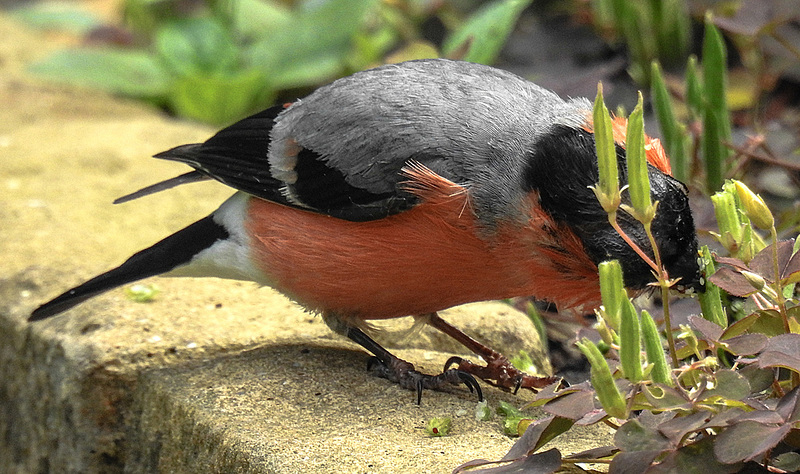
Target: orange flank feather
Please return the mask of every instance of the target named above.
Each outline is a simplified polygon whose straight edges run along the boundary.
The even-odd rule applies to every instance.
[[[420,197],[422,202],[410,210],[379,220],[364,222],[350,222],[253,198],[249,204],[247,230],[252,239],[253,256],[276,288],[312,310],[332,311],[345,318],[362,319],[380,319],[429,313],[468,302],[532,295],[557,303],[562,307],[595,306],[600,298],[596,266],[587,255],[580,240],[566,226],[557,224],[538,207],[536,194],[529,195],[527,219],[523,222],[505,223],[495,230],[478,228],[470,203],[469,189],[443,178],[420,164],[404,169],[409,178],[405,188]]]
[[[659,139],[650,137],[645,134],[645,152],[646,158],[650,164],[666,174],[672,176],[671,165],[664,149]],[[624,117],[613,117],[612,124],[612,131],[614,142],[624,147],[626,144],[627,126],[628,120]],[[593,133],[593,125],[590,120],[584,127],[585,130]]]

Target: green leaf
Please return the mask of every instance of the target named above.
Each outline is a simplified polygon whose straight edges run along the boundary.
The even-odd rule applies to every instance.
[[[542,317],[533,302],[526,302],[526,314],[533,324],[539,336],[541,341],[547,341],[547,331],[545,323]]]
[[[687,102],[692,119],[696,120],[702,117],[702,111],[705,110],[705,101],[703,89],[703,85],[698,72],[697,57],[693,55],[689,57],[685,76],[686,80]]]
[[[713,108],[707,107],[704,112],[703,121],[702,149],[706,175],[706,187],[708,192],[714,192],[721,189],[724,181],[724,176],[723,167],[727,154],[727,150],[723,143],[724,139],[720,132],[721,124],[723,120]]]
[[[720,397],[730,400],[741,400],[749,396],[751,392],[751,388],[747,379],[739,374],[735,371],[727,369],[719,369],[714,375],[716,382],[715,387],[704,392],[701,399],[705,400],[714,397]]]
[[[366,17],[378,4],[378,0],[330,0],[325,2],[306,2],[300,10],[294,11],[291,20],[280,26],[264,29],[254,44],[246,50],[245,54],[249,64],[261,70],[275,88],[283,88],[313,85],[337,75],[344,69],[348,56],[353,48],[354,39]]]
[[[17,7],[10,10],[11,16],[33,28],[48,30],[59,30],[79,34],[84,34],[101,25],[101,21],[96,16],[84,9],[77,7],[75,2],[57,1],[23,3]]]
[[[180,115],[196,120],[219,125],[227,124],[241,118],[263,103],[271,102],[273,92],[265,87],[266,81],[259,70],[250,70],[227,76],[198,74],[184,77],[176,81],[169,97],[169,105]]]
[[[623,424],[617,431],[614,436],[614,444],[623,451],[659,451],[671,448],[671,444],[668,438],[661,434],[658,430],[653,427],[646,427],[642,425],[640,421],[636,419],[632,419]]]
[[[741,472],[742,464],[724,464],[718,461],[714,454],[714,447],[715,437],[707,436],[688,444],[685,444],[677,450],[668,452],[665,457],[655,468],[647,471],[654,473],[709,474],[707,473],[725,474]]]
[[[708,14],[705,20],[705,32],[703,42],[703,60],[702,65],[703,69],[704,89],[709,107],[714,110],[720,120],[719,135],[725,140],[730,140],[730,122],[726,96],[727,88],[727,52],[723,37],[718,28],[714,25],[712,15]]]
[[[152,98],[166,96],[170,88],[171,78],[167,70],[150,54],[140,51],[105,49],[70,49],[56,52],[45,59],[31,65],[29,70],[36,75],[47,79],[83,87],[100,89],[108,92],[131,96]]]
[[[168,67],[178,75],[187,76],[198,74],[226,73],[234,71],[237,67],[238,54],[237,47],[228,31],[215,19],[201,17],[188,19],[171,23],[158,30],[155,40],[156,49]]]
[[[786,452],[775,457],[775,458],[771,463],[772,466],[782,470],[786,472],[796,472],[800,471],[800,453],[794,452]]]
[[[707,101],[703,115],[703,153],[706,169],[706,178],[708,191],[712,192],[721,188],[723,182],[725,168],[729,151],[723,144],[731,140],[731,127],[726,98],[727,82],[727,53],[721,33],[713,24],[712,17],[707,15],[703,47],[704,89]]]
[[[292,19],[292,12],[280,2],[259,0],[219,0],[212,2],[212,8],[218,11],[224,9],[230,11],[221,13],[222,15],[226,14],[231,18],[233,31],[248,38],[256,38],[265,30],[279,29],[287,27]]]
[[[122,11],[124,22],[130,29],[147,38],[152,39],[152,34],[161,27],[179,19],[179,10],[178,5],[181,0],[125,0],[122,5]]]
[[[646,385],[642,388],[642,392],[648,402],[653,408],[660,409],[687,409],[692,406],[684,393],[680,390],[669,386],[661,385]]]
[[[679,128],[673,111],[671,99],[659,63],[654,61],[652,65],[651,78],[651,92],[654,108],[664,140],[664,147],[671,161],[673,176],[680,181],[686,182],[688,178],[688,165],[686,152],[683,145],[683,134]]]
[[[458,29],[448,36],[443,45],[443,52],[448,56],[468,42],[470,47],[462,60],[485,64],[492,64],[506,42],[523,10],[530,4],[533,0],[499,0],[485,5],[479,9]]]
[[[727,464],[754,459],[762,455],[776,445],[789,433],[792,428],[791,424],[775,425],[765,425],[755,421],[745,420],[732,425],[723,431],[717,438],[714,448],[714,452],[718,460]]]

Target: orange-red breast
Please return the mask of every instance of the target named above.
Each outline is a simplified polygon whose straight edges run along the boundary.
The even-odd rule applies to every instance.
[[[600,303],[597,263],[617,258],[623,265],[626,286],[640,290],[653,280],[650,269],[612,229],[590,188],[598,177],[590,104],[586,99],[565,100],[515,75],[486,66],[447,60],[421,60],[380,67],[340,79],[293,103],[267,109],[221,131],[204,143],[179,146],[155,157],[183,162],[195,170],[121,199],[128,200],[184,183],[212,178],[239,190],[212,214],[131,257],[125,263],[53,299],[32,312],[31,321],[50,317],[110,288],[153,275],[212,276],[248,280],[273,287],[311,311],[320,313],[332,329],[353,339],[375,355],[369,366],[382,375],[416,391],[458,381],[481,393],[471,372],[507,388],[536,387],[552,381],[523,375],[500,356],[443,321],[435,312],[461,303],[531,295],[557,304],[559,308],[592,308]],[[488,360],[491,371],[457,359],[459,367],[435,376],[423,375],[382,348],[363,331],[365,320],[406,316],[427,315],[429,323],[460,341]],[[696,235],[684,185],[669,176],[669,163],[656,139],[651,141],[648,154],[653,199],[660,202],[653,230],[669,275],[690,286],[699,282]],[[619,224],[642,249],[652,250],[641,226],[623,212]],[[616,138],[624,185],[624,127],[618,123]]]

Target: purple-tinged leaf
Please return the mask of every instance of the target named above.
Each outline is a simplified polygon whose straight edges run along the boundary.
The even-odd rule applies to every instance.
[[[800,356],[800,334],[782,334],[770,338],[764,351],[769,351],[780,352],[790,356],[796,357]]]
[[[782,271],[785,277],[786,276],[792,273],[800,271],[800,251],[791,256],[785,267],[782,268]],[[790,240],[793,246],[796,244],[795,239]]]
[[[749,332],[763,334],[769,337],[785,334],[783,323],[783,319],[778,311],[772,310],[761,310],[758,312],[760,315],[751,327]]]
[[[653,450],[649,451],[621,452],[614,457],[609,467],[609,471],[618,474],[641,474],[646,472],[655,458],[664,451],[659,450]]]
[[[733,425],[743,422],[748,421],[756,422],[761,424],[770,425],[776,425],[784,422],[784,418],[775,411],[769,410],[755,410],[757,411],[746,412],[741,414],[729,423]]]
[[[504,465],[483,469],[466,471],[468,468],[491,464],[497,464],[503,461],[490,462],[481,460],[470,461],[459,466],[454,469],[453,474],[465,472],[469,472],[469,474],[509,474],[513,473],[536,474],[549,474],[557,471],[561,466],[561,453],[554,448],[547,451],[526,456]]]
[[[713,283],[733,296],[746,297],[758,291],[754,288],[742,274],[728,267],[722,267],[713,275],[708,279]]]
[[[586,391],[572,393],[558,398],[543,405],[542,409],[549,414],[573,420],[577,420],[582,418],[589,413],[595,411],[597,408],[594,403],[594,392]]]
[[[714,259],[717,263],[727,265],[740,270],[749,270],[749,266],[741,260],[736,258],[730,257],[721,257],[715,255]]]
[[[733,354],[739,356],[756,354],[764,349],[767,344],[768,338],[762,334],[745,334],[743,335],[735,336],[723,341],[726,349]]]
[[[738,408],[733,408],[724,410],[715,415],[706,423],[700,429],[716,428],[725,427],[729,425],[731,421],[735,419],[743,413],[745,413],[742,409]]]
[[[509,461],[521,458],[529,454],[534,452],[553,438],[563,433],[571,428],[573,421],[563,418],[551,416],[547,418],[531,423],[526,430],[508,452],[500,461]]]
[[[800,334],[781,334],[770,338],[764,351],[759,355],[758,359],[759,367],[763,368],[768,367],[783,367],[792,370],[796,372],[800,372]]]
[[[673,419],[678,414],[673,411],[666,411],[656,414],[649,410],[643,410],[636,419],[645,427],[649,429],[657,429],[660,425]]]
[[[776,408],[776,412],[780,414],[783,419],[792,422],[800,421],[800,403],[797,402],[800,400],[800,386],[797,386],[780,399]]]
[[[775,406],[777,405],[774,399],[769,399],[763,400],[751,397],[743,400],[747,406],[754,410],[770,410],[774,411]]]
[[[453,470],[452,474],[457,474],[465,471],[470,468],[498,463],[498,461],[491,461],[483,459],[475,459],[464,463],[458,466]],[[471,472],[476,472],[474,471],[468,471]]]
[[[702,393],[700,399],[705,400],[711,397],[718,396],[730,400],[741,400],[750,395],[751,391],[750,385],[746,378],[734,371],[729,369],[720,369],[715,374],[716,384],[713,388]]]
[[[786,355],[779,352],[764,351],[758,357],[758,366],[763,369],[769,367],[782,367],[796,372],[800,372],[800,358],[794,357],[786,357]]]
[[[756,312],[748,315],[732,324],[725,329],[721,338],[723,340],[743,334],[757,321],[761,314],[762,313]]]
[[[776,244],[772,244],[763,249],[754,256],[750,263],[751,271],[760,275],[766,280],[770,282],[774,282],[775,278],[773,263],[773,246]],[[783,273],[787,268],[792,257],[793,245],[793,241],[781,241],[777,243],[779,273],[781,278],[789,276]]]
[[[536,407],[572,393],[584,391],[593,392],[591,385],[588,381],[586,381],[579,384],[573,385],[569,387],[558,390],[562,382],[557,382],[547,386],[538,392],[534,398],[534,401],[527,405],[529,407]]]
[[[608,415],[603,409],[597,409],[588,413],[582,418],[575,421],[575,425],[580,426],[587,426],[592,425],[600,421]]]
[[[754,421],[745,421],[735,424],[726,429],[719,434],[714,445],[714,452],[718,460],[723,463],[728,464],[755,459],[774,447],[791,431],[791,425],[787,424],[775,425],[767,425]]]
[[[770,464],[774,467],[782,470],[785,472],[796,472],[800,471],[800,454],[795,452],[787,452],[777,456],[772,460]]]
[[[688,316],[689,324],[703,335],[708,341],[713,342],[719,341],[723,334],[724,328],[723,328],[715,323],[698,316]]]
[[[671,473],[692,474],[705,474],[709,473],[722,474],[739,472],[741,464],[724,464],[718,461],[715,456],[714,447],[715,437],[705,437],[696,442],[686,445],[675,451],[670,453],[658,464],[647,471],[648,474],[654,473],[663,474]]]
[[[712,417],[713,413],[706,411],[699,411],[683,417],[676,417],[671,420],[661,424],[658,428],[659,432],[669,439],[669,441],[675,445],[679,445],[684,436],[692,432],[700,430]]]
[[[598,447],[572,454],[568,456],[564,457],[564,459],[601,459],[609,457],[619,452],[619,449],[614,446],[601,446],[603,447]]]
[[[774,26],[776,19],[772,10],[771,2],[760,0],[742,2],[732,15],[715,15],[713,21],[718,27],[729,32],[747,37],[754,37],[761,33],[770,26]]]
[[[673,448],[673,446],[669,439],[655,429],[645,427],[637,419],[631,419],[622,425],[615,434],[614,439],[615,445],[623,451],[629,452],[634,451],[661,451]]]
[[[775,377],[775,372],[771,369],[762,369],[753,364],[742,367],[738,371],[738,373],[748,379],[751,387],[751,394],[757,394],[765,390],[770,389]]]
[[[669,386],[658,384],[643,387],[642,392],[653,407],[657,409],[669,409],[680,408],[691,409],[692,405],[685,393]]]

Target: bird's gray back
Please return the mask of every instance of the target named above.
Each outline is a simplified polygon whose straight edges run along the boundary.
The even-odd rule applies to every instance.
[[[273,168],[280,168],[293,147],[299,145],[316,153],[331,167],[342,172],[349,184],[376,193],[392,192],[403,178],[399,172],[409,160],[416,160],[448,179],[471,187],[472,192],[489,195],[477,202],[495,203],[497,208],[478,210],[490,214],[505,214],[504,207],[518,201],[519,181],[523,172],[525,157],[535,142],[555,125],[582,126],[592,106],[584,99],[564,101],[553,93],[508,72],[477,64],[446,60],[421,60],[380,67],[337,80],[288,107],[277,118],[271,134],[270,163]]]

